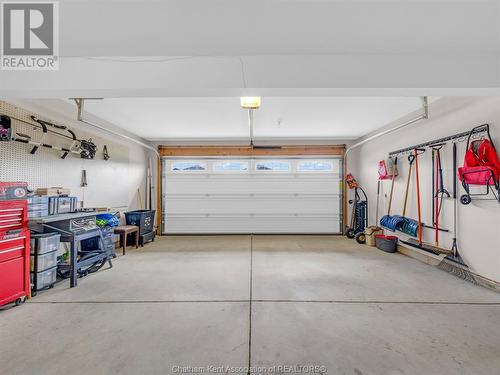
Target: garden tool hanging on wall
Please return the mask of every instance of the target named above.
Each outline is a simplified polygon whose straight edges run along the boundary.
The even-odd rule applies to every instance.
[[[397,230],[407,234],[414,237],[417,236],[419,227],[419,221],[406,217],[406,212],[408,200],[412,171],[413,164],[416,158],[414,154],[408,156],[409,167],[407,179],[406,184],[405,194],[402,214],[401,219],[397,226]]]
[[[433,223],[435,231],[435,245],[439,247],[439,219],[441,211],[444,198],[450,198],[450,193],[444,188],[443,175],[441,160],[441,155],[440,151],[444,144],[440,144],[442,145],[433,146],[432,149],[434,164],[435,167],[432,169],[435,171],[433,188],[433,202],[434,200],[433,209]]]
[[[416,181],[417,203],[418,222],[418,226],[417,231],[419,244],[422,245],[422,226],[421,203],[420,186],[419,171],[419,166],[418,162],[419,150],[417,149],[414,150]],[[420,150],[423,153],[426,150]]]
[[[423,227],[422,218],[421,204],[420,181],[419,165],[418,163],[419,159],[419,155],[426,151],[424,149],[414,149],[415,164],[416,186],[417,200],[417,204],[418,224],[417,233],[418,239],[413,239],[411,238],[406,241],[404,240],[401,241],[402,243],[424,250],[437,254],[443,254],[452,255],[452,251],[447,249],[443,249],[436,246],[433,246],[423,242],[423,235],[422,231]]]
[[[391,188],[389,197],[388,208],[387,214],[382,217],[380,221],[380,225],[385,228],[391,231],[395,231],[398,225],[402,220],[401,216],[398,215],[394,216],[390,215],[391,211],[392,201],[394,189],[395,179],[398,159],[399,158],[395,157],[392,166],[392,174],[391,172],[392,177]]]
[[[458,193],[457,168],[457,145],[454,141],[453,146],[453,159],[452,163],[453,179],[453,213],[454,211],[453,220],[453,235],[451,251],[453,251],[452,260],[462,265],[467,267],[459,252],[458,245],[457,236],[458,202]]]

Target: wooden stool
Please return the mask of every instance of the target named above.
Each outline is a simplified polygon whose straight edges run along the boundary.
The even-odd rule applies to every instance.
[[[130,225],[126,225],[122,226],[118,226],[114,228],[114,233],[119,234],[120,236],[120,241],[123,247],[123,255],[127,254],[126,253],[127,241],[128,234],[136,233],[135,234],[135,244],[136,248],[138,248],[139,240],[139,228],[138,226]]]

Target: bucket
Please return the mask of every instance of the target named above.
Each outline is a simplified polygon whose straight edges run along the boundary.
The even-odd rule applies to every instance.
[[[389,253],[393,253],[397,251],[397,247],[398,237],[394,236],[386,236],[382,234],[380,235],[376,235],[375,237],[376,247],[381,250]]]
[[[381,234],[383,234],[383,229],[377,226],[371,226],[366,228],[364,232],[366,237],[366,245],[375,247],[375,236]]]

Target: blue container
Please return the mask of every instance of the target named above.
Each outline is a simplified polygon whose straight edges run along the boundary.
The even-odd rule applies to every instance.
[[[127,225],[134,225],[139,226],[140,235],[143,235],[152,232],[154,229],[155,210],[137,210],[133,211],[125,212],[126,222]]]

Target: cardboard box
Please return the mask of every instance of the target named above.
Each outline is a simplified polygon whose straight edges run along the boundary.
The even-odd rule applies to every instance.
[[[72,191],[68,188],[58,187],[51,187],[49,188],[39,188],[37,189],[35,194],[37,195],[46,196],[69,195],[70,195]]]

